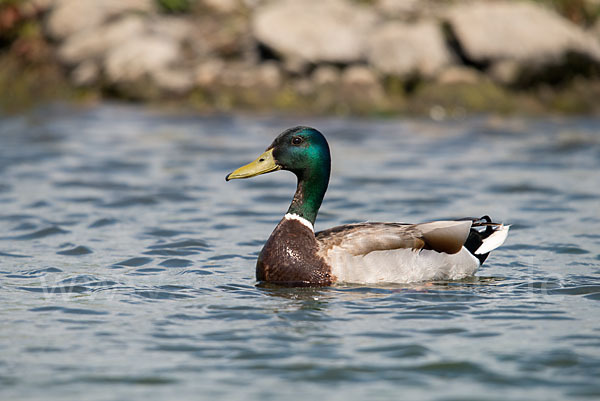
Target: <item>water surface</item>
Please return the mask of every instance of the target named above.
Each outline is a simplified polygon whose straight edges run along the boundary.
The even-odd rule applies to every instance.
[[[77,111],[57,105],[0,121],[0,400],[162,400],[166,399],[303,400],[317,398],[332,400],[552,400],[600,398],[600,119],[501,119],[485,117],[457,121],[328,119],[182,115],[111,105]],[[313,125],[325,133],[332,147],[333,177],[315,228],[365,220],[414,222],[488,214],[513,226],[506,244],[491,256],[475,278],[459,282],[373,287],[352,286],[318,289],[290,289],[256,285],[253,268],[258,251],[287,207],[295,186],[293,175],[283,172],[226,184],[224,175],[259,155],[281,130],[297,124]]]

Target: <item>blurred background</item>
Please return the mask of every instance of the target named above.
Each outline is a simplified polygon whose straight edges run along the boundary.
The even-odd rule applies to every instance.
[[[159,0],[0,0],[0,107],[5,111],[21,110],[31,105],[56,99],[90,103],[109,98],[189,107],[205,111],[253,110],[333,114],[388,115],[414,113],[438,119],[472,112],[527,113],[597,113],[600,105],[600,0],[463,1],[437,0]]]
[[[0,401],[191,400],[393,400],[400,399],[444,401],[600,400],[600,134],[600,0],[477,1],[403,0],[0,0]],[[512,226],[506,243],[492,254],[477,275],[464,281],[309,289],[257,287],[255,269],[257,254],[288,206],[296,184],[289,172],[225,183],[226,174],[255,158],[281,130],[301,124],[316,127],[326,135],[332,149],[332,177],[315,229],[366,220],[416,222],[485,215]]]

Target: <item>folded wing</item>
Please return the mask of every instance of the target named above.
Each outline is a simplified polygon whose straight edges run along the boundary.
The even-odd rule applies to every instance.
[[[459,252],[468,237],[472,222],[468,221],[438,221],[429,223],[415,224],[389,223],[363,223],[344,225],[319,232],[315,235],[322,251],[326,252],[328,249],[338,248],[354,256],[365,255],[375,251],[380,251],[400,249],[408,249],[417,250],[426,249],[451,254]]]

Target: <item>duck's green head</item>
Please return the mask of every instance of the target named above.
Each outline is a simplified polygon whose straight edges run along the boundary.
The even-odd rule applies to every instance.
[[[331,159],[329,147],[325,138],[318,130],[309,127],[299,126],[287,130],[280,134],[267,149],[267,150],[254,161],[237,169],[226,177],[227,181],[234,179],[248,178],[278,170],[287,170],[293,172],[298,178],[298,189],[288,212],[297,214],[308,219],[313,223],[328,185]]]
[[[286,130],[277,137],[264,153],[259,156],[256,160],[236,170],[227,176],[225,180],[248,178],[278,170],[287,170],[293,172],[301,179],[308,179],[310,175],[327,173],[327,179],[329,178],[330,160],[330,153],[328,143],[322,134],[314,128],[300,126]]]

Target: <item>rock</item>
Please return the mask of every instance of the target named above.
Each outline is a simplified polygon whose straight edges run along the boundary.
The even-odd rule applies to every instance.
[[[180,43],[190,35],[194,28],[190,21],[184,18],[164,17],[147,18],[137,15],[126,14],[122,18],[98,27],[81,31],[67,38],[60,47],[58,52],[59,60],[65,64],[76,66],[70,76],[76,85],[89,85],[98,81],[100,70],[99,65],[103,65],[107,79],[110,83],[134,83],[143,78],[151,78],[158,88],[167,92],[180,94],[190,90],[194,83],[193,72],[180,68],[175,71],[168,66],[185,64],[180,49]]]
[[[27,18],[34,18],[38,15],[47,12],[54,4],[55,0],[28,0],[19,4],[19,10],[20,14]]]
[[[166,36],[172,39],[182,42],[190,38],[195,36],[195,23],[191,19],[184,17],[160,16],[161,17],[156,16],[148,20],[149,21],[147,25],[150,33],[160,36]]]
[[[248,20],[239,16],[230,16],[226,17],[211,15],[210,14],[203,17],[195,17],[190,21],[194,28],[189,37],[186,44],[193,53],[203,58],[218,56],[217,57],[226,59],[243,58],[250,48],[253,54],[256,52],[256,43],[249,33],[250,29]]]
[[[370,86],[378,84],[379,81],[375,73],[369,68],[365,66],[360,66],[351,66],[345,69],[342,74],[341,78],[343,85],[358,86]]]
[[[520,67],[518,62],[514,60],[501,60],[494,63],[488,68],[487,72],[491,79],[498,83],[502,85],[511,85],[515,83],[519,79],[520,73]]]
[[[226,65],[225,61],[220,59],[210,59],[203,62],[196,67],[195,72],[195,80],[198,85],[203,88],[210,88],[216,85],[220,76]]]
[[[151,36],[135,37],[126,40],[118,46],[112,49],[107,53],[104,64],[104,70],[108,81],[114,84],[135,82],[149,77],[152,78],[160,74],[166,69],[180,61],[180,47],[178,42],[167,37]]]
[[[343,71],[341,78],[342,91],[350,97],[364,101],[375,102],[381,100],[384,96],[384,91],[377,76],[371,68],[364,66],[350,66]]]
[[[374,3],[377,10],[384,18],[403,21],[416,21],[420,19],[436,19],[443,14],[447,7],[448,2],[436,0],[378,0]]]
[[[581,53],[600,63],[600,43],[576,25],[542,6],[527,2],[475,2],[477,3],[458,4],[450,9],[446,17],[451,28],[467,58],[475,62],[483,64],[505,59],[515,60],[522,64],[527,63],[549,64],[555,62],[569,52]]]
[[[70,65],[77,64],[86,60],[101,58],[105,55],[108,50],[120,44],[125,40],[134,37],[142,35],[145,29],[144,20],[139,16],[134,15],[128,16],[109,24],[102,26],[97,29],[91,29],[82,31],[67,38],[59,48],[58,53],[59,60],[65,64]]]
[[[412,24],[400,22],[391,22],[386,24],[374,31],[369,41],[370,45],[368,55],[368,60],[376,69],[385,74],[404,76],[415,74],[426,77],[431,77],[444,67],[452,63],[453,59],[445,44],[441,30],[435,22],[429,21],[424,21]]]
[[[283,60],[282,65],[285,71],[292,75],[305,75],[309,72],[310,68],[310,64],[304,59],[297,56],[290,56]]]
[[[147,13],[151,12],[155,10],[155,4],[153,0],[56,0],[54,5],[46,22],[46,28],[50,36],[58,40],[62,40],[70,36],[82,31],[96,28],[111,18],[128,12]]]
[[[458,84],[472,84],[480,82],[483,78],[483,74],[482,74],[477,70],[469,67],[461,66],[451,66],[441,71],[437,78],[438,83],[447,85]]]
[[[324,65],[316,68],[312,75],[312,79],[316,86],[324,86],[331,85],[329,86],[337,85],[340,80],[340,72],[338,68],[332,66]]]
[[[201,63],[196,67],[195,76],[195,82],[202,88],[210,90],[221,87],[232,88],[255,89],[263,89],[270,90],[278,88],[283,83],[283,74],[278,64],[272,61],[263,63],[257,66],[252,65],[242,62],[226,62],[220,59],[211,59]]]
[[[241,1],[237,0],[202,0],[203,5],[216,12],[226,14],[235,12],[239,10],[242,6]]]
[[[170,93],[180,95],[190,91],[194,86],[194,78],[192,72],[185,69],[168,69],[165,68],[161,69],[157,69],[155,72],[151,73],[153,79],[158,88]]]
[[[77,66],[71,73],[70,77],[72,82],[77,86],[90,86],[98,82],[100,75],[100,69],[97,63],[91,60],[87,60]]]
[[[379,0],[376,4],[378,8],[382,14],[387,16],[402,17],[406,17],[414,14],[418,11],[419,3],[423,0]]]
[[[341,0],[306,0],[301,2],[294,0],[286,0],[278,2],[273,2],[259,8],[254,12],[252,22],[252,29],[257,40],[284,58],[296,58],[313,63],[325,62],[348,63],[358,61],[364,58],[366,47],[365,39],[368,32],[376,21],[376,14],[369,8]]]
[[[196,67],[195,76],[196,83],[201,87],[209,90],[221,87],[229,88],[250,89],[275,89],[281,85],[283,78],[282,73],[276,62],[266,62],[257,66],[242,62],[228,62],[218,59],[213,59],[204,62]]]
[[[219,79],[219,84],[227,87],[236,88],[248,88],[254,86],[256,82],[256,76],[249,66],[239,63],[227,63],[224,70],[222,70]]]
[[[313,82],[309,78],[301,77],[293,81],[293,86],[294,92],[298,95],[305,97],[311,96],[316,92],[316,88]]]
[[[596,37],[599,41],[600,39],[600,20],[599,18],[590,30],[590,33],[591,35]]]
[[[272,0],[239,0],[244,7],[250,10],[253,10],[271,1]],[[220,1],[218,0],[212,0],[215,1]]]
[[[258,82],[263,88],[270,89],[275,89],[281,86],[283,81],[283,77],[282,72],[277,63],[271,61],[263,63],[257,67]]]

